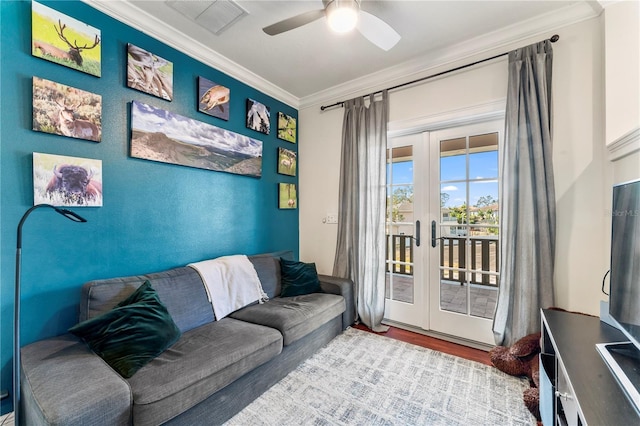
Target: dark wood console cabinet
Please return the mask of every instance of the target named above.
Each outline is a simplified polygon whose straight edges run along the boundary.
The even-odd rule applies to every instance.
[[[620,331],[600,321],[599,318],[553,310],[542,310],[541,364],[540,373],[540,409],[545,426],[560,425],[640,425],[640,416],[597,351],[594,344],[624,341],[628,340]]]

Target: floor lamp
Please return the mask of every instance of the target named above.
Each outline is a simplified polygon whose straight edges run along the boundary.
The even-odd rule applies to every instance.
[[[20,307],[21,260],[22,242],[22,227],[28,216],[36,209],[44,207],[52,209],[63,216],[75,222],[86,222],[86,219],[69,210],[60,208],[47,204],[40,204],[32,207],[25,212],[18,225],[17,232],[16,260],[14,312],[14,342],[13,365],[13,395],[14,417],[14,424],[18,426],[20,423],[19,413],[20,407]]]

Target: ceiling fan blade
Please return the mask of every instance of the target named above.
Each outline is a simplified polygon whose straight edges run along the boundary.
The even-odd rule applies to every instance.
[[[360,9],[357,28],[364,37],[383,50],[388,51],[397,44],[401,37],[391,26],[377,17]]]
[[[325,16],[324,8],[319,10],[314,10],[297,15],[263,28],[263,31],[267,34],[273,36],[299,27],[305,25]]]

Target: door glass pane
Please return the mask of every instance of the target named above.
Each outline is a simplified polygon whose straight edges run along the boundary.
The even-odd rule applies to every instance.
[[[498,133],[485,134],[441,141],[440,146],[440,192],[441,196],[440,223],[440,309],[485,318],[492,318],[496,303],[499,272],[498,234],[499,230]]]
[[[415,221],[413,203],[413,172],[413,146],[395,148],[388,150],[387,173],[387,200],[386,223],[387,242],[386,247],[386,298],[413,304],[414,296],[413,274],[414,254],[414,242],[413,238]]]

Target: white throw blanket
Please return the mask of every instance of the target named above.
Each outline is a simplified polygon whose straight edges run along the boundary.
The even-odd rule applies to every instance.
[[[209,300],[212,304],[216,319],[220,320],[229,314],[256,301],[263,304],[268,298],[262,287],[256,271],[251,262],[243,255],[234,255],[193,263],[188,265],[196,270],[202,278]]]

